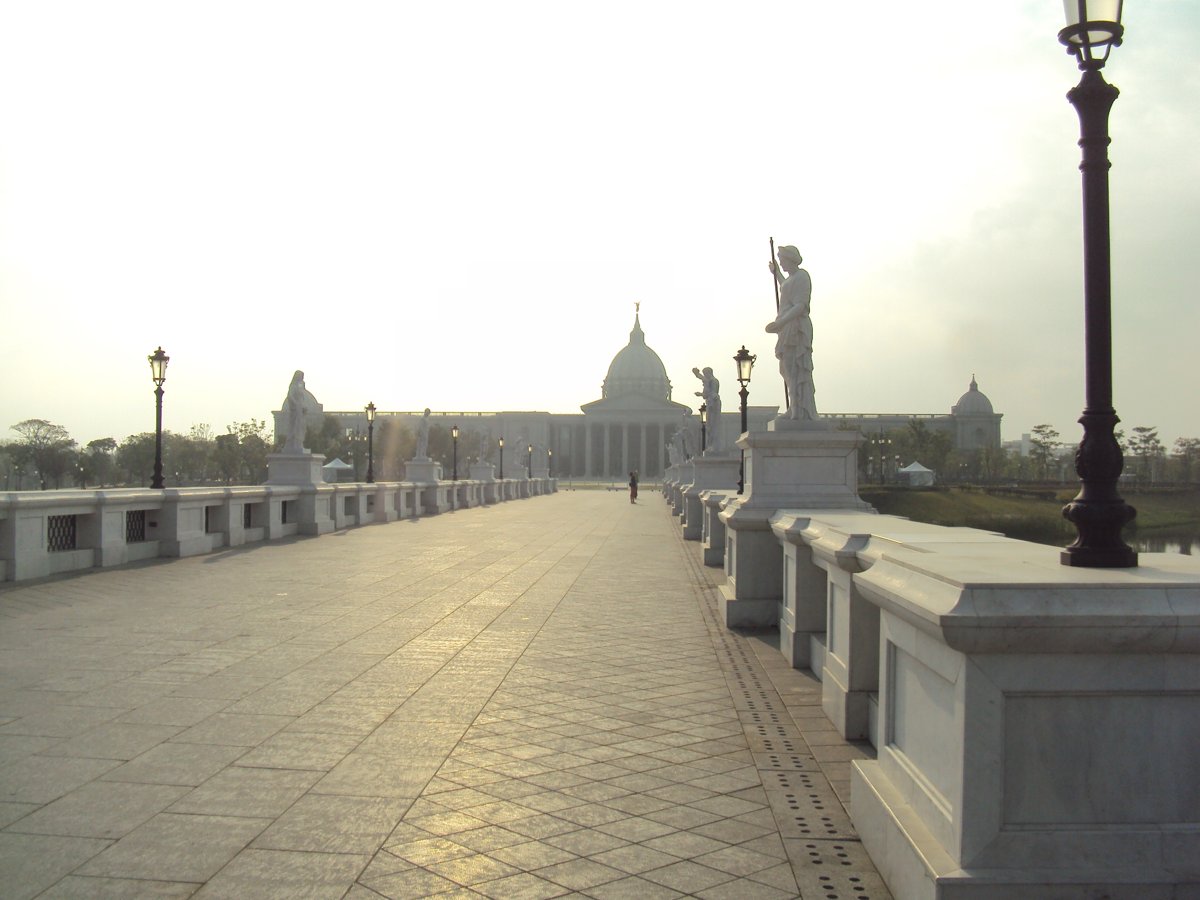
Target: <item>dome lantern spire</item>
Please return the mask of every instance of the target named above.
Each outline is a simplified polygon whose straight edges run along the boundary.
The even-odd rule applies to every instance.
[[[628,343],[613,359],[602,387],[602,397],[609,398],[630,394],[638,394],[656,399],[671,400],[671,385],[661,359],[646,343],[645,336],[640,323],[640,301],[635,306],[635,319]]]

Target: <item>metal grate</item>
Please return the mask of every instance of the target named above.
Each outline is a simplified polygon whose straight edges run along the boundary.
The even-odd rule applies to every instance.
[[[126,512],[126,530],[125,535],[126,543],[137,543],[146,541],[146,510],[131,510]]]
[[[204,506],[204,528],[206,534],[216,533],[219,529],[214,522],[214,513],[219,507],[208,506]]]
[[[243,507],[243,527],[248,529],[252,527],[253,511],[252,513],[253,505],[251,504],[245,504]]]
[[[76,549],[76,527],[77,517],[73,515],[50,515],[47,519],[47,549],[51,552],[67,551]]]
[[[282,501],[281,506],[281,524],[289,524],[291,517],[291,508],[293,501]]]

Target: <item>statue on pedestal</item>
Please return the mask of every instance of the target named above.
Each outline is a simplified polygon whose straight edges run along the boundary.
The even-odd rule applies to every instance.
[[[669,451],[669,456],[672,465],[678,465],[686,462],[689,456],[686,443],[686,431],[682,423],[676,430],[671,440]]]
[[[297,370],[292,377],[282,409],[286,413],[287,435],[280,452],[286,454],[302,454],[306,452],[303,444],[306,433],[308,407],[317,405],[315,398],[306,388],[303,371]]]
[[[705,443],[705,454],[716,455],[723,449],[721,445],[721,418],[722,406],[719,392],[720,386],[719,381],[715,376],[711,367],[706,367],[702,370],[693,367],[693,374],[702,381],[702,390],[694,395],[702,398],[706,408]]]
[[[429,408],[425,408],[422,418],[418,426],[415,455],[414,453],[414,459],[423,460],[428,458],[428,449],[430,425],[430,416],[431,412]]]
[[[810,317],[811,281],[809,274],[800,267],[803,258],[797,248],[789,245],[778,248],[778,263],[771,261],[770,268],[779,288],[779,305],[777,317],[766,326],[766,332],[777,334],[776,353],[788,396],[789,408],[783,418],[804,421],[814,421],[818,418],[815,403],[812,350],[813,330]],[[780,269],[787,273],[786,277],[780,277]]]

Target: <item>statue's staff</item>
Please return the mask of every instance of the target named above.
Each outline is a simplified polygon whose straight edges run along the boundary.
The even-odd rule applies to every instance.
[[[778,272],[776,258],[776,254],[773,236],[769,237],[770,249],[770,270],[772,275],[777,315],[779,314],[781,302],[780,293]],[[784,388],[786,408],[790,410],[790,400],[788,388],[785,380]]]
[[[776,254],[773,236],[769,238],[770,246],[770,270],[772,274],[777,315],[780,309],[780,296],[778,278],[776,267]]]

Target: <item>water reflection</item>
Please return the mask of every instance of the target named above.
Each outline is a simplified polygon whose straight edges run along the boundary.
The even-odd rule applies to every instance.
[[[1140,537],[1136,536],[1127,540],[1134,549],[1140,552],[1157,553],[1177,553],[1185,555],[1193,555],[1193,547],[1200,542],[1200,538],[1196,535],[1148,536]]]

